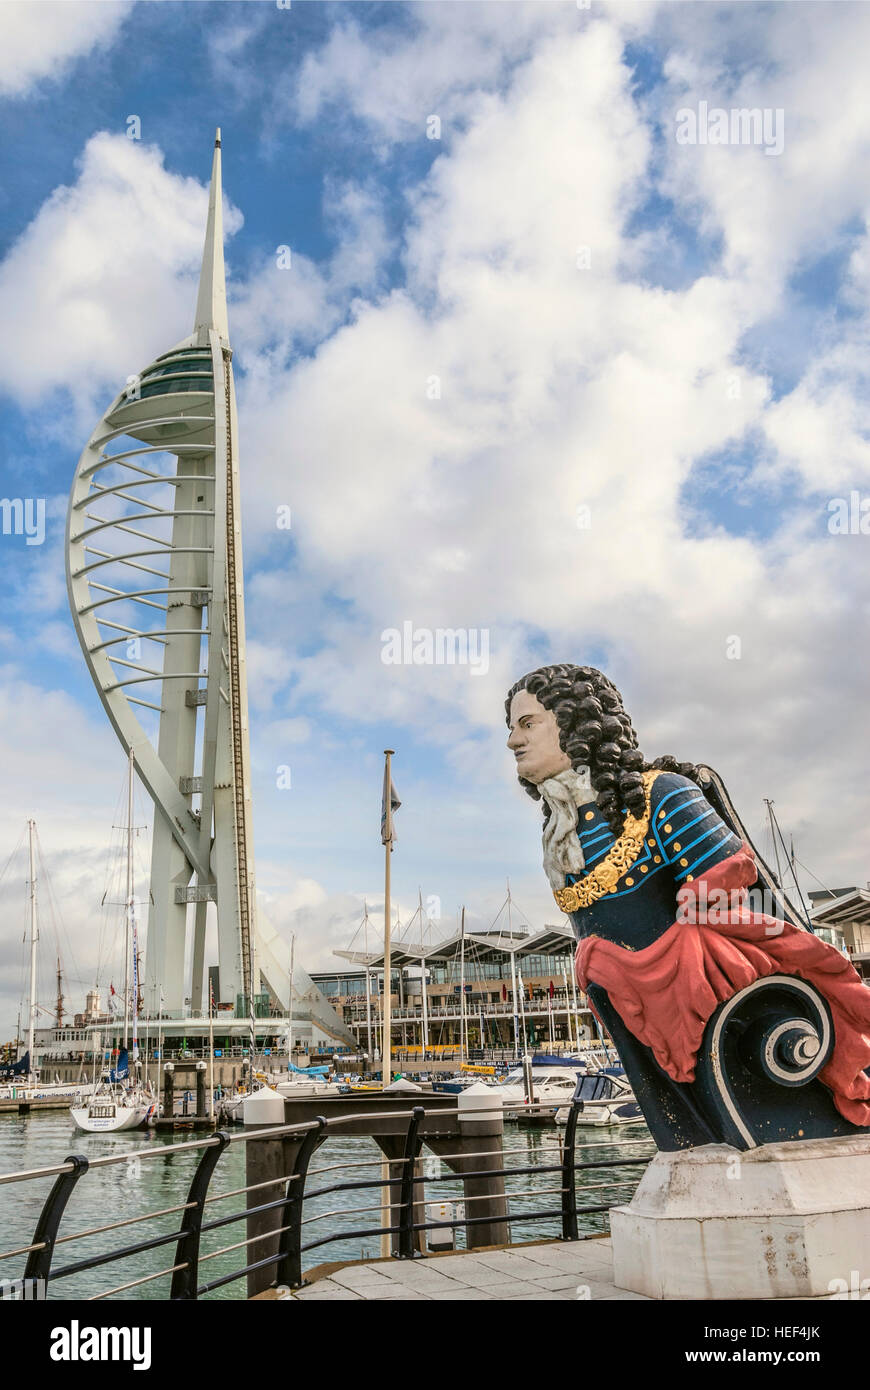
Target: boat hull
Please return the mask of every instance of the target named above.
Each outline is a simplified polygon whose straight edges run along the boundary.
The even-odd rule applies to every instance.
[[[118,1132],[139,1127],[145,1125],[155,1107],[142,1105],[126,1106],[115,1105],[102,1107],[94,1111],[89,1107],[71,1107],[70,1113],[77,1127],[84,1132],[91,1133]]]

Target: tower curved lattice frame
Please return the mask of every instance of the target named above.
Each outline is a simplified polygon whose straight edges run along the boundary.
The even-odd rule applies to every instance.
[[[106,713],[155,804],[145,977],[145,1005],[150,1013],[201,1010],[207,903],[216,902],[221,1000],[250,1009],[259,990],[254,876],[236,412],[224,282],[219,134],[214,154],[207,229],[194,332],[129,381],[96,426],[78,462],[69,502],[66,553],[68,593],[79,641]],[[191,902],[194,916],[192,951],[188,953],[187,922]]]

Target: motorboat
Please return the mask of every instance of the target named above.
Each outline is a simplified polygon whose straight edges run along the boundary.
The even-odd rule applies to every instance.
[[[582,1101],[583,1107],[577,1121],[578,1125],[602,1126],[640,1124],[644,1123],[644,1117],[621,1067],[605,1069],[579,1077],[572,1099]],[[556,1123],[566,1124],[570,1113],[570,1106],[565,1106],[556,1112]]]
[[[579,1078],[587,1074],[585,1062],[576,1062],[571,1065],[531,1065],[532,1102],[537,1105],[559,1104],[564,1105],[572,1099]],[[522,1066],[511,1069],[503,1081],[492,1083],[492,1089],[501,1096],[504,1110],[521,1108],[528,1103]]]

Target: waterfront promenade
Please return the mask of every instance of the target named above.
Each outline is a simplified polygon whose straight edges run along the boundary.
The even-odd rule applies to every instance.
[[[361,1263],[322,1265],[308,1272],[309,1285],[294,1291],[270,1289],[256,1299],[315,1301],[515,1301],[657,1301],[614,1285],[612,1247],[609,1235],[568,1242],[550,1241],[498,1249],[446,1252],[419,1261],[386,1259]],[[827,1301],[829,1296],[813,1299],[755,1300],[764,1302]]]
[[[569,1242],[545,1242],[506,1249],[434,1254],[423,1260],[384,1259],[363,1264],[324,1265],[308,1273],[311,1284],[295,1291],[270,1290],[258,1297],[310,1301],[456,1300],[467,1301],[536,1300],[652,1300],[617,1287],[612,1283],[612,1256],[609,1236]]]

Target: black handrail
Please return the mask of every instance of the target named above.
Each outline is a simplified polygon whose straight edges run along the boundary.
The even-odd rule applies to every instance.
[[[225,1131],[218,1131],[215,1136],[219,1143],[207,1149],[200,1160],[189,1189],[187,1203],[190,1208],[185,1219],[186,1233],[178,1242],[175,1265],[170,1292],[170,1300],[190,1300],[196,1298],[199,1251],[204,1206],[209,1184],[215,1168],[224,1150],[230,1142],[230,1135]]]
[[[414,1190],[415,1176],[414,1169],[422,1147],[422,1140],[419,1135],[419,1128],[425,1113],[423,1107],[414,1107],[406,1136],[403,1158],[403,1167],[399,1197],[400,1209],[398,1247],[397,1256],[401,1259],[413,1259],[417,1253],[414,1247]]]
[[[170,1300],[192,1300],[262,1269],[275,1268],[274,1285],[297,1288],[303,1285],[302,1255],[340,1240],[380,1235],[395,1237],[395,1258],[410,1259],[423,1254],[416,1248],[421,1232],[493,1225],[493,1214],[467,1214],[448,1220],[415,1220],[422,1197],[420,1185],[474,1178],[518,1177],[530,1174],[559,1174],[559,1187],[544,1190],[559,1196],[559,1206],[500,1215],[497,1220],[506,1225],[560,1219],[562,1240],[578,1240],[580,1215],[608,1212],[613,1202],[578,1206],[576,1171],[638,1166],[646,1162],[646,1153],[630,1157],[578,1159],[576,1131],[583,1101],[571,1101],[559,1163],[471,1169],[428,1177],[415,1171],[423,1143],[421,1125],[428,1112],[419,1104],[409,1112],[391,1112],[390,1119],[407,1119],[402,1157],[390,1159],[390,1175],[305,1189],[309,1165],[319,1145],[349,1117],[269,1127],[239,1136],[221,1130],[203,1140],[161,1147],[168,1154],[181,1148],[202,1150],[184,1206],[171,1210],[184,1212],[179,1229],[96,1255],[53,1270],[52,1260],[63,1215],[74,1187],[90,1169],[121,1160],[104,1156],[91,1163],[77,1155],[65,1160],[44,1203],[28,1253],[23,1279],[48,1282],[119,1261],[174,1242],[177,1249],[171,1272]],[[275,1180],[281,1194],[275,1198],[208,1221],[203,1220],[211,1179],[230,1143],[264,1139],[288,1138],[297,1146],[291,1174]],[[304,1199],[350,1190],[379,1192],[389,1206],[381,1211],[381,1224],[337,1232],[302,1242]],[[277,1212],[276,1226],[228,1248],[247,1251],[259,1240],[275,1241],[275,1252],[250,1261],[238,1269],[201,1284],[199,1278],[201,1261],[229,1251],[199,1257],[202,1235],[267,1212]],[[38,1177],[43,1170],[6,1176],[6,1182]],[[248,1194],[269,1183],[248,1185],[225,1195]],[[167,1213],[156,1212],[136,1220],[152,1220]],[[87,1238],[87,1231],[64,1240]]]
[[[302,1282],[301,1258],[302,1252],[301,1231],[305,1181],[309,1164],[327,1128],[327,1122],[324,1116],[317,1116],[315,1127],[306,1134],[296,1155],[293,1172],[287,1188],[280,1225],[287,1227],[283,1250],[276,1255],[277,1269],[277,1283],[299,1288]]]
[[[56,1237],[65,1208],[74,1187],[89,1167],[88,1159],[79,1155],[71,1155],[64,1161],[73,1165],[71,1170],[58,1176],[42,1209],[32,1243],[35,1248],[29,1253],[24,1275],[25,1280],[36,1279],[48,1282]]]

